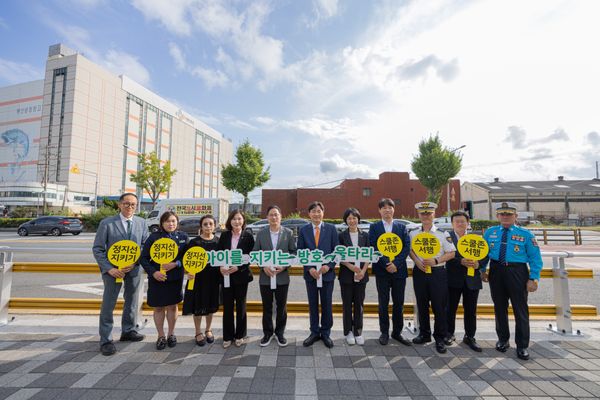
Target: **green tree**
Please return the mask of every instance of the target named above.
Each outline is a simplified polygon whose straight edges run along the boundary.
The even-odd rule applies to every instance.
[[[222,170],[222,184],[229,190],[239,193],[244,197],[243,210],[245,211],[248,200],[248,194],[253,190],[265,184],[270,178],[269,167],[265,168],[262,151],[252,146],[247,139],[236,149],[236,164],[223,165]]]
[[[150,154],[138,154],[138,172],[130,175],[130,180],[135,183],[148,193],[152,201],[153,209],[161,193],[167,192],[171,185],[173,177],[177,171],[171,168],[170,160],[162,166],[159,158],[155,152],[151,152]]]
[[[460,172],[462,164],[462,156],[455,153],[456,151],[443,147],[438,135],[438,134],[423,140],[419,143],[419,154],[412,159],[411,166],[412,170],[423,186],[428,189],[428,196],[427,201],[439,203],[444,186],[454,177]]]

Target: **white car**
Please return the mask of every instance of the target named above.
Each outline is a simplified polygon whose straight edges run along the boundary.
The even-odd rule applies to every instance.
[[[395,219],[395,221],[397,221],[406,226],[407,231],[409,231],[420,227],[422,225],[419,223],[415,223],[408,220],[400,219]]]
[[[371,222],[366,220],[361,220],[359,224],[358,223],[358,227],[360,230],[368,233],[370,228]],[[341,223],[339,224],[335,224],[335,226],[338,232],[341,232],[347,229],[348,227],[345,223]]]
[[[258,233],[261,229],[269,225],[268,220],[266,219],[262,219],[247,225],[246,229],[250,229],[252,233],[254,235]]]

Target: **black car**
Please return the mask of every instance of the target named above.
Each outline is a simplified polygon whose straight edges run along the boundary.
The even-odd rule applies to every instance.
[[[190,217],[182,218],[179,223],[178,230],[182,231],[186,233],[191,237],[195,237],[199,235],[200,224],[200,220],[202,216],[196,217]],[[219,236],[221,230],[219,226],[217,226],[215,234]]]
[[[309,223],[311,221],[304,219],[288,219],[281,222],[281,225],[288,228],[292,230],[297,237],[298,231],[302,226],[303,226]]]
[[[78,219],[73,217],[59,216],[43,216],[24,223],[19,226],[17,232],[19,236],[26,236],[30,234],[37,234],[59,236],[65,233],[72,233],[73,235],[77,235],[81,233],[83,228],[82,222]]]

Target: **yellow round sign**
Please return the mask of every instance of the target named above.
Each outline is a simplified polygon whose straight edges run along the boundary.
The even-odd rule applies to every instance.
[[[439,240],[436,236],[428,232],[424,232],[419,234],[414,237],[411,243],[412,249],[416,255],[423,259],[433,258],[440,252],[441,248],[441,244]]]
[[[206,266],[208,262],[208,255],[205,249],[199,246],[195,246],[186,251],[183,257],[183,266],[186,271],[191,274],[196,274],[202,271]]]
[[[136,243],[130,240],[122,240],[117,242],[110,246],[108,250],[108,259],[111,264],[117,267],[123,268],[136,263],[140,256],[140,246]]]
[[[389,258],[390,262],[393,261],[396,256],[401,253],[403,248],[403,244],[400,238],[397,234],[389,232],[391,233],[385,233],[380,236],[377,241],[377,247],[378,251]]]
[[[478,261],[484,259],[488,255],[489,249],[488,245],[486,241],[482,236],[474,234],[467,234],[459,239],[457,245],[457,249],[460,255],[466,259]]]
[[[150,256],[153,261],[160,265],[169,263],[173,261],[177,257],[178,251],[178,247],[175,241],[169,238],[160,238],[154,242],[151,246],[150,251]]]

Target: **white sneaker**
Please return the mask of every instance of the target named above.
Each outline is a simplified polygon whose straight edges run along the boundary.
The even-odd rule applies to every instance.
[[[348,345],[352,345],[356,344],[356,341],[353,333],[351,332],[345,337]]]
[[[365,342],[365,341],[362,335],[358,336],[356,336],[355,339],[357,345],[363,346]]]

